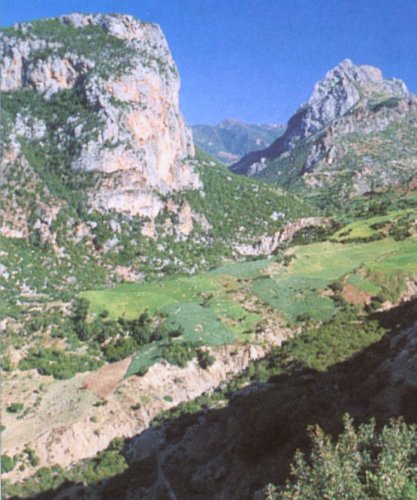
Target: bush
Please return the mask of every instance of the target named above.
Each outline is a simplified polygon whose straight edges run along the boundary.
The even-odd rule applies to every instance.
[[[41,348],[39,349],[30,349],[27,356],[19,362],[18,368],[22,370],[35,369],[42,375],[50,375],[57,379],[67,379],[72,377],[77,373],[93,370],[102,365],[101,361],[86,355],[76,354],[69,354],[59,350],[50,348]]]
[[[8,355],[4,355],[1,360],[1,369],[5,371],[9,372],[13,371],[13,364],[9,356]]]
[[[6,410],[10,413],[18,413],[22,411],[24,407],[24,404],[20,402],[15,402],[8,406]]]
[[[24,450],[28,458],[29,462],[32,467],[37,467],[35,466],[39,465],[40,461],[39,457],[36,454],[35,450],[27,446],[26,446]]]
[[[291,474],[292,479],[283,486],[276,487],[271,485],[264,490],[267,499],[309,500],[315,498],[357,498],[366,499],[381,498],[413,500],[417,496],[417,466],[415,458],[415,452],[417,445],[417,430],[415,425],[408,425],[401,421],[393,421],[387,425],[378,433],[374,422],[362,425],[355,429],[351,418],[347,416],[344,419],[344,432],[339,436],[337,444],[318,427],[311,431],[312,450],[308,460],[300,451],[296,452]]]
[[[197,360],[199,365],[202,369],[206,369],[214,364],[216,360],[215,357],[206,350],[201,349],[197,349],[196,354],[197,352]]]
[[[170,338],[169,344],[162,349],[162,357],[170,363],[178,366],[184,368],[190,360],[191,361],[196,355],[196,348],[195,344],[184,342],[185,343],[173,341]]]
[[[389,231],[389,235],[397,241],[401,241],[406,239],[411,236],[411,231],[410,233],[411,225],[411,221],[409,221],[407,217],[402,217],[393,223]]]
[[[115,362],[123,359],[134,353],[138,349],[138,345],[136,341],[132,338],[122,338],[108,344],[103,348],[103,353],[107,361],[111,362]]]
[[[88,340],[90,331],[91,331],[86,323],[90,303],[87,299],[83,298],[76,298],[73,303],[72,312],[72,316],[71,318],[74,324],[76,333],[80,340]]]
[[[7,473],[13,470],[16,464],[15,460],[12,458],[6,455],[1,455],[1,471],[5,473]]]

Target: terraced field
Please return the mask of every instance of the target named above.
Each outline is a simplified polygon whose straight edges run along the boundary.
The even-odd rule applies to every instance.
[[[414,235],[398,241],[383,232],[376,241],[356,242],[357,234],[366,235],[375,224],[395,221],[401,218],[415,216],[415,211],[394,211],[386,216],[374,217],[345,227],[330,241],[295,247],[288,252],[294,255],[289,265],[285,266],[274,258],[227,265],[201,275],[153,283],[124,284],[112,289],[88,291],[81,294],[90,300],[91,312],[98,314],[107,308],[112,318],[123,316],[128,319],[134,318],[144,311],[165,313],[171,326],[181,326],[184,332],[179,341],[198,343],[211,346],[249,341],[258,326],[273,312],[278,314],[290,325],[303,321],[326,321],[336,313],[338,307],[329,286],[338,281],[341,288],[349,285],[351,294],[366,294],[371,298],[378,295],[388,300],[396,300],[405,288],[407,279],[417,276],[417,239]],[[128,375],[147,368],[160,358],[164,342],[160,341],[142,348],[137,354],[128,371]]]

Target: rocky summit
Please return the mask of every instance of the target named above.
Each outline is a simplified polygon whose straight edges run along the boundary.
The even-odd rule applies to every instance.
[[[415,139],[417,119],[417,99],[408,90],[404,82],[397,79],[384,79],[379,69],[371,66],[357,66],[347,58],[326,74],[324,78],[316,84],[308,102],[301,106],[288,122],[286,132],[269,147],[264,150],[250,153],[229,168],[234,172],[275,181],[286,186],[306,187],[320,191],[340,186],[342,176],[346,192],[351,196],[371,191],[374,187],[407,184],[415,174]],[[407,152],[399,151],[405,142],[409,148]],[[346,185],[346,176],[350,179]]]
[[[155,217],[163,207],[159,195],[175,190],[200,186],[199,177],[185,160],[194,154],[192,137],[179,110],[178,95],[180,83],[177,70],[163,34],[157,25],[142,22],[128,15],[93,15],[71,14],[37,23],[18,24],[0,34],[1,73],[0,90],[4,92],[35,90],[39,98],[39,107],[55,102],[53,98],[65,90],[67,98],[89,110],[88,125],[75,105],[72,110],[68,104],[61,121],[51,131],[46,119],[27,107],[21,107],[14,118],[13,130],[6,152],[6,170],[14,161],[24,161],[19,139],[55,142],[59,150],[69,153],[69,167],[78,171],[96,174],[97,179],[93,189],[88,189],[88,204],[100,210],[113,210]]]

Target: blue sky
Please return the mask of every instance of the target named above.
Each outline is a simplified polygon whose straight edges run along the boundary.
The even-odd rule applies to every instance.
[[[182,82],[181,107],[188,123],[216,123],[226,118],[236,118],[255,123],[285,122],[300,104],[308,98],[315,82],[323,77],[326,71],[348,56],[357,64],[370,64],[380,67],[387,78],[395,76],[404,80],[413,92],[417,92],[417,0],[93,0],[6,0],[1,7],[1,25],[72,12],[123,12],[161,25],[179,68]]]

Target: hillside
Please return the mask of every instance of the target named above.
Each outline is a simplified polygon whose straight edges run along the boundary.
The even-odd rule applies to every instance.
[[[193,138],[196,145],[205,152],[224,164],[230,164],[237,161],[243,156],[249,152],[263,149],[267,147],[284,133],[285,127],[281,125],[261,125],[244,123],[238,120],[232,120],[228,119],[214,126],[199,124],[192,126]]]
[[[19,379],[7,378],[5,390],[10,403],[19,401],[19,384],[26,380],[26,393],[42,384],[40,414],[35,399],[27,398],[20,417],[23,426],[28,418],[37,423],[47,402],[59,410],[56,415],[24,437],[19,434],[19,413],[6,416],[5,447],[27,440],[46,469],[21,484],[6,489],[19,495],[59,488],[64,480],[90,485],[78,488],[90,494],[118,495],[122,498],[157,498],[169,488],[178,497],[220,498],[238,493],[239,497],[252,493],[271,482],[283,484],[293,452],[298,447],[308,451],[307,425],[316,424],[336,436],[342,429],[342,415],[348,411],[359,423],[374,415],[382,425],[392,416],[403,415],[409,423],[416,421],[410,396],[415,390],[415,321],[417,201],[415,193],[385,200],[377,212],[368,201],[349,215],[344,227],[323,239],[312,230],[302,229],[294,240],[300,244],[270,259],[228,265],[194,277],[126,285],[106,290],[90,290],[81,295],[89,300],[90,336],[81,342],[81,352],[96,360],[99,336],[111,336],[118,316],[122,314],[125,339],[136,339],[134,320],[147,311],[154,317],[167,317],[169,328],[179,331],[174,351],[168,337],[151,338],[140,345],[121,352],[121,360],[99,368],[97,377],[82,373],[67,380],[49,366],[55,381],[45,375],[40,359],[29,354],[51,340],[50,326],[75,348],[74,337],[81,323],[70,323],[57,312],[32,316],[41,326],[27,356],[19,362]],[[83,397],[75,405],[76,417],[56,394],[64,381],[69,400],[84,386]],[[195,341],[214,357],[204,369],[191,349]],[[133,438],[116,441],[94,458],[78,460],[106,447],[99,444],[119,434]],[[87,449],[68,438],[75,428],[89,445]],[[62,426],[61,415],[65,415],[67,431],[60,437]],[[110,352],[105,343],[100,348],[104,359]],[[25,453],[17,456],[17,463],[26,463]],[[64,456],[60,451],[64,441],[69,449]],[[62,486],[63,496],[73,486]],[[129,352],[136,352],[133,358],[122,358]],[[18,335],[7,339],[16,343]],[[207,484],[207,477],[217,477]],[[116,429],[114,411],[118,416]]]
[[[16,308],[19,296],[31,301],[45,294],[69,298],[73,290],[86,287],[173,273],[188,273],[220,263],[225,258],[240,258],[237,247],[272,235],[289,223],[313,212],[304,203],[279,189],[240,178],[215,165],[211,173],[206,170],[213,160],[195,154],[191,136],[178,108],[179,76],[160,28],[128,16],[72,14],[55,19],[42,20],[1,30],[0,42],[2,54],[2,147],[4,160],[1,165],[3,201],[1,227],[3,258],[1,277],[6,308]]]
[[[2,128],[0,257],[2,416],[2,495],[6,498],[212,499],[415,498],[417,493],[416,428],[417,204],[415,149],[417,102],[400,80],[384,80],[377,69],[344,61],[317,84],[311,98],[290,121],[284,134],[265,150],[248,154],[230,170],[195,145],[179,109],[179,75],[160,27],[123,14],[72,14],[0,29]],[[212,143],[229,148],[247,147],[262,131],[227,120]]]
[[[356,66],[349,60],[345,60],[328,72],[323,80],[317,83],[308,102],[301,106],[289,121],[285,134],[266,149],[250,153],[229,168],[232,172],[253,176],[310,195],[328,198],[338,205],[345,200],[358,195],[399,186],[407,186],[414,182],[416,169],[416,158],[417,102],[404,83],[397,79],[383,79],[381,72],[376,68],[368,66]]]

